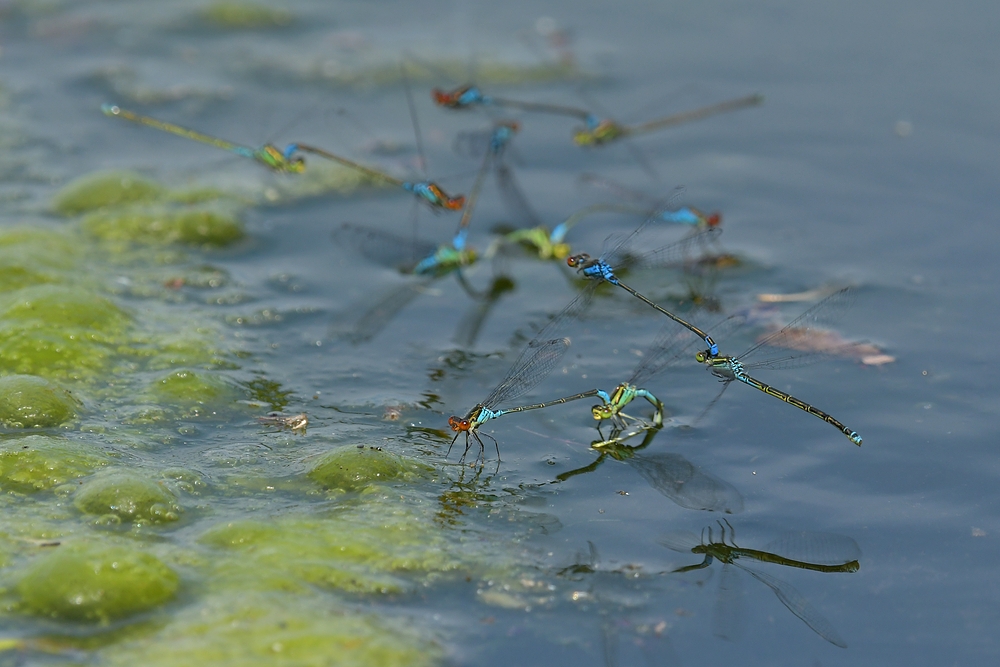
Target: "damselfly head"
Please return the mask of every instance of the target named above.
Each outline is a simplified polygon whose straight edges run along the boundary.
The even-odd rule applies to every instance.
[[[449,425],[454,432],[469,431],[471,425],[469,420],[466,418],[460,418],[456,416],[451,416],[449,419]]]
[[[612,410],[610,405],[601,404],[591,407],[592,413],[594,419],[600,421],[607,420],[612,418]]]
[[[438,88],[433,88],[431,95],[435,103],[441,106],[454,106],[458,96],[455,91],[445,91]]]
[[[566,243],[554,243],[551,248],[551,256],[557,259],[562,259],[567,257],[571,250],[570,245]]]
[[[581,254],[574,255],[567,258],[567,265],[572,268],[579,268],[584,266],[590,259],[589,254],[583,253],[579,253]]]
[[[717,227],[721,222],[721,214],[717,212],[711,214],[706,217],[706,225],[711,228]]]
[[[433,194],[443,208],[454,211],[461,210],[465,202],[465,195],[460,195],[453,197],[448,195],[436,183],[430,183],[426,186]]]
[[[594,145],[597,141],[596,133],[586,128],[577,128],[573,134],[573,142],[579,146],[587,146]]]
[[[599,145],[616,139],[626,134],[628,130],[614,121],[609,119],[605,119],[590,127],[584,128],[579,128],[574,131],[573,140],[576,145],[583,146]]]
[[[472,89],[472,85],[464,85],[450,91],[446,91],[435,87],[432,91],[432,98],[437,105],[451,108],[458,108],[462,107],[462,98],[466,93]]]
[[[708,361],[710,357],[710,354],[708,350],[703,351],[696,352],[695,359],[700,363],[704,363]]]

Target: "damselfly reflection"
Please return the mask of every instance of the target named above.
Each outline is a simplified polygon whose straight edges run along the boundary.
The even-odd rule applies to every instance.
[[[854,539],[839,535],[803,532],[790,533],[758,550],[740,547],[736,544],[734,530],[728,519],[718,523],[720,531],[716,537],[711,526],[707,527],[700,537],[687,533],[677,533],[666,536],[660,540],[661,544],[677,552],[704,555],[703,562],[672,570],[675,574],[708,568],[716,559],[722,563],[722,578],[715,613],[715,634],[726,639],[735,639],[741,617],[740,609],[739,580],[730,566],[741,569],[771,589],[784,606],[820,636],[835,645],[846,648],[846,644],[828,620],[821,614],[791,585],[748,564],[752,561],[825,573],[853,573],[859,570],[860,549]]]

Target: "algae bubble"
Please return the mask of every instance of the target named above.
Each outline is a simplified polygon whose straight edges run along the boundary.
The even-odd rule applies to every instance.
[[[39,377],[27,375],[0,376],[0,423],[9,428],[35,428],[56,427],[75,419],[79,402],[66,390],[54,383]]]
[[[215,413],[222,409],[235,407],[237,401],[240,396],[237,388],[217,375],[186,369],[181,369],[169,373],[155,380],[151,385],[148,391],[155,403],[179,407],[185,410],[189,416],[197,417]]]
[[[162,186],[134,172],[126,171],[110,171],[89,174],[71,182],[56,194],[53,201],[53,209],[62,215],[71,216],[106,207],[118,206],[131,203],[156,201],[163,197],[166,191]]]
[[[373,484],[394,481],[414,481],[422,477],[426,477],[433,473],[433,468],[413,460],[372,447],[349,446],[340,448],[323,456],[308,474],[309,478],[326,489],[338,489],[344,491],[358,491]]]
[[[154,608],[173,598],[179,586],[179,576],[153,555],[123,545],[109,545],[83,542],[61,546],[28,567],[15,586],[24,610],[33,614],[60,620],[108,622]]]
[[[113,525],[123,521],[130,521],[140,523],[159,523],[176,521],[181,510],[174,495],[160,484],[129,472],[114,471],[99,475],[88,481],[74,495],[74,504],[78,510],[86,514],[98,516],[101,523]]]

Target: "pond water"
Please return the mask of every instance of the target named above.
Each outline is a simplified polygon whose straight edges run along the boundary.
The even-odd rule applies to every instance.
[[[997,236],[991,213],[998,157],[995,4],[718,2],[666,3],[283,3],[281,8],[232,2],[51,2],[0,2],[0,501],[0,664],[420,665],[593,664],[974,664],[997,658],[999,625],[996,391],[988,345],[996,325]],[[462,273],[473,290],[494,294],[473,300],[453,274],[422,281],[380,265],[332,233],[344,223],[446,243],[460,216],[414,207],[413,196],[309,155],[304,174],[275,174],[246,159],[100,113],[105,102],[250,146],[304,141],[404,176],[421,173],[399,62],[406,60],[430,174],[449,192],[468,192],[480,161],[452,148],[457,136],[508,115],[436,109],[429,89],[474,80],[499,96],[595,108],[629,124],[759,92],[764,104],[586,151],[570,142],[574,119],[513,111],[522,126],[506,158],[532,209],[549,226],[612,194],[579,178],[592,172],[660,198],[682,184],[681,202],[724,215],[719,245],[738,262],[711,272],[637,271],[628,276],[639,291],[699,324],[746,312],[766,318],[720,341],[724,353],[745,350],[768,323],[791,321],[817,299],[762,307],[757,296],[853,286],[853,304],[835,324],[844,340],[867,341],[894,361],[873,365],[840,358],[759,377],[831,414],[865,438],[860,449],[821,421],[738,383],[706,411],[720,387],[697,363],[669,370],[648,383],[666,405],[665,427],[602,454],[586,400],[485,423],[485,465],[460,460],[463,439],[450,451],[449,415],[463,415],[498,384],[526,342],[582,288],[560,264],[517,251],[479,261]],[[624,381],[664,323],[661,315],[621,291],[601,288],[588,311],[566,331],[573,343],[551,376],[521,399],[531,403]],[[477,203],[469,242],[483,253],[512,215],[491,178]],[[579,224],[566,240],[595,255],[608,235],[632,231],[642,217],[605,213]],[[304,430],[259,421],[272,411],[308,417]],[[642,244],[677,241],[684,230],[655,225]],[[629,412],[650,418],[641,399]]]

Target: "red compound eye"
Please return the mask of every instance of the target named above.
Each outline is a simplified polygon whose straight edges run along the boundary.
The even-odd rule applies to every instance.
[[[470,427],[470,422],[466,419],[461,419],[456,416],[449,417],[449,425],[453,431],[459,432],[462,431],[468,431]]]

